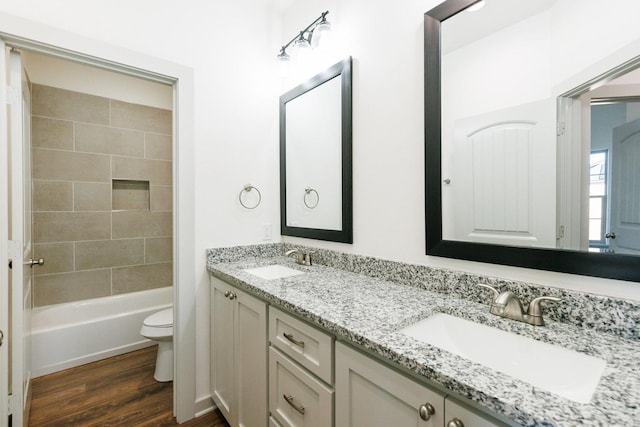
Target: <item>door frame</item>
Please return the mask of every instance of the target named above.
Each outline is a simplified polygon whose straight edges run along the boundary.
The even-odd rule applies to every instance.
[[[193,418],[196,412],[195,341],[196,331],[195,320],[195,302],[196,276],[194,210],[195,158],[194,105],[194,70],[188,67],[92,39],[4,13],[0,13],[0,38],[7,46],[43,54],[158,82],[173,85],[173,224],[174,244],[173,248],[174,332],[174,366],[173,401],[174,415],[179,423]],[[5,283],[8,278],[6,236],[7,212],[0,212],[0,283]],[[6,86],[3,82],[0,87],[0,129],[6,129]],[[6,201],[7,176],[0,173],[0,197]],[[0,135],[0,146],[5,145],[6,135]],[[0,152],[0,162],[5,162],[4,147]],[[7,314],[1,313],[0,326],[5,326],[4,318]],[[5,76],[5,71],[0,69],[0,77]],[[0,58],[4,58],[4,49]]]
[[[2,334],[2,343],[0,347],[0,426],[8,426],[8,379],[9,375],[8,368],[8,342],[9,336],[8,328],[9,324],[8,307],[10,303],[9,299],[8,284],[9,273],[8,264],[9,257],[8,238],[8,223],[9,210],[7,205],[7,209],[0,209],[0,330]],[[8,165],[8,133],[4,126],[5,131],[0,132],[0,170],[6,172],[0,174],[0,200],[4,201],[8,200]],[[8,59],[4,43],[0,37],[0,87],[6,88]],[[3,88],[0,92],[0,120],[7,121],[7,90]]]

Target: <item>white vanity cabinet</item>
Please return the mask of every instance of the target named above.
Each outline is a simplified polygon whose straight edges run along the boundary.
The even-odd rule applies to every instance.
[[[229,285],[216,277],[211,277],[211,394],[215,403],[232,427],[256,427],[268,425],[267,395],[267,304]]]
[[[336,427],[382,427],[395,426],[428,427],[495,427],[505,425],[471,411],[448,397],[442,392],[434,390],[407,377],[371,358],[338,342],[335,347],[335,359]]]
[[[333,427],[333,407],[334,391],[332,387],[333,379],[333,337],[326,333],[270,305],[269,310],[269,340],[271,344],[269,351],[269,407],[272,419],[272,425],[286,427]]]

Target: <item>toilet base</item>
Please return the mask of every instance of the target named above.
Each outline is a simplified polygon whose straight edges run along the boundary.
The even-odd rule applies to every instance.
[[[156,361],[156,365],[154,375],[154,379],[159,382],[167,382],[173,380],[173,341],[160,341],[158,344],[158,349]]]

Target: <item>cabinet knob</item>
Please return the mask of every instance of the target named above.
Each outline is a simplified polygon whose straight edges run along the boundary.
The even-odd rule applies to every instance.
[[[459,419],[458,418],[454,418],[448,422],[446,426],[447,427],[464,427],[464,426],[463,422]]]
[[[231,292],[229,291],[225,291],[224,296],[228,298],[231,294]]]
[[[418,410],[421,419],[425,421],[428,421],[431,417],[431,416],[435,414],[435,409],[431,403],[427,402],[419,407],[419,412]]]
[[[233,293],[230,293],[229,298],[229,299],[233,300],[233,299],[237,298],[237,294]]]

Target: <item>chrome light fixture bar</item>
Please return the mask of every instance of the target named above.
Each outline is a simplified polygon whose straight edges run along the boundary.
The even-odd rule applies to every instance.
[[[281,47],[280,51],[277,56],[278,60],[282,62],[287,62],[290,60],[290,56],[286,50],[293,44],[292,48],[303,50],[307,50],[313,48],[318,47],[322,34],[329,31],[331,28],[331,23],[326,19],[326,15],[328,15],[329,11],[325,11],[309,25],[287,43]]]

